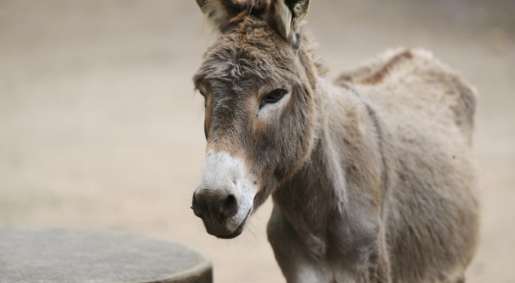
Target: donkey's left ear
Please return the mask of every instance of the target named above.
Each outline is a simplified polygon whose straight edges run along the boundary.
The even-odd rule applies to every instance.
[[[237,14],[232,8],[233,1],[229,0],[196,0],[197,3],[201,10],[207,18],[212,25],[222,31],[228,24],[231,17]]]
[[[296,50],[300,45],[301,39],[301,28],[304,23],[305,18],[308,12],[310,0],[271,0],[268,19],[271,26],[273,26],[277,32],[289,42],[290,42]]]

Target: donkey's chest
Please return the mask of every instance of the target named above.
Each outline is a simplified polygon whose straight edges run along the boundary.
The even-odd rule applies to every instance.
[[[376,257],[378,252],[375,235],[371,230],[366,227],[361,227],[355,223],[350,223],[342,219],[335,219],[332,221],[328,221],[326,228],[323,232],[310,230],[304,223],[295,227],[295,234],[304,255],[311,261],[321,263],[320,267],[330,273],[336,282],[355,282],[349,279],[355,279],[356,274],[351,274],[350,270],[358,270],[366,268],[370,259]]]

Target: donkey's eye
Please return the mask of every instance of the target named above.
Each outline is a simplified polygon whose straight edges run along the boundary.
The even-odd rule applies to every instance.
[[[269,104],[278,102],[284,95],[288,93],[288,90],[284,89],[275,89],[266,96],[262,101],[260,105],[260,108],[266,104]]]

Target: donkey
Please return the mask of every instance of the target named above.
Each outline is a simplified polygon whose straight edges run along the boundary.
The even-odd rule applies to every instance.
[[[326,70],[315,54],[314,41],[304,26],[310,0],[196,0],[202,11],[221,35],[205,54],[200,68],[194,77],[195,86],[205,99],[205,134],[207,142],[206,158],[201,179],[191,201],[194,214],[201,218],[208,233],[222,239],[231,239],[241,234],[249,218],[271,194],[275,205],[267,229],[276,259],[288,283],[337,282],[453,283],[464,282],[464,274],[475,253],[479,235],[479,206],[475,194],[475,164],[471,151],[475,93],[459,76],[424,50],[403,50],[389,51],[354,71],[343,74],[332,84],[325,83],[323,76]]]

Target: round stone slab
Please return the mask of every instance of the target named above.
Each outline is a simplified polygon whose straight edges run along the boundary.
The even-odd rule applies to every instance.
[[[210,261],[198,252],[180,245],[157,240],[135,235],[113,232],[99,232],[57,229],[13,228],[0,228],[0,283],[126,283],[212,283],[212,269]]]

